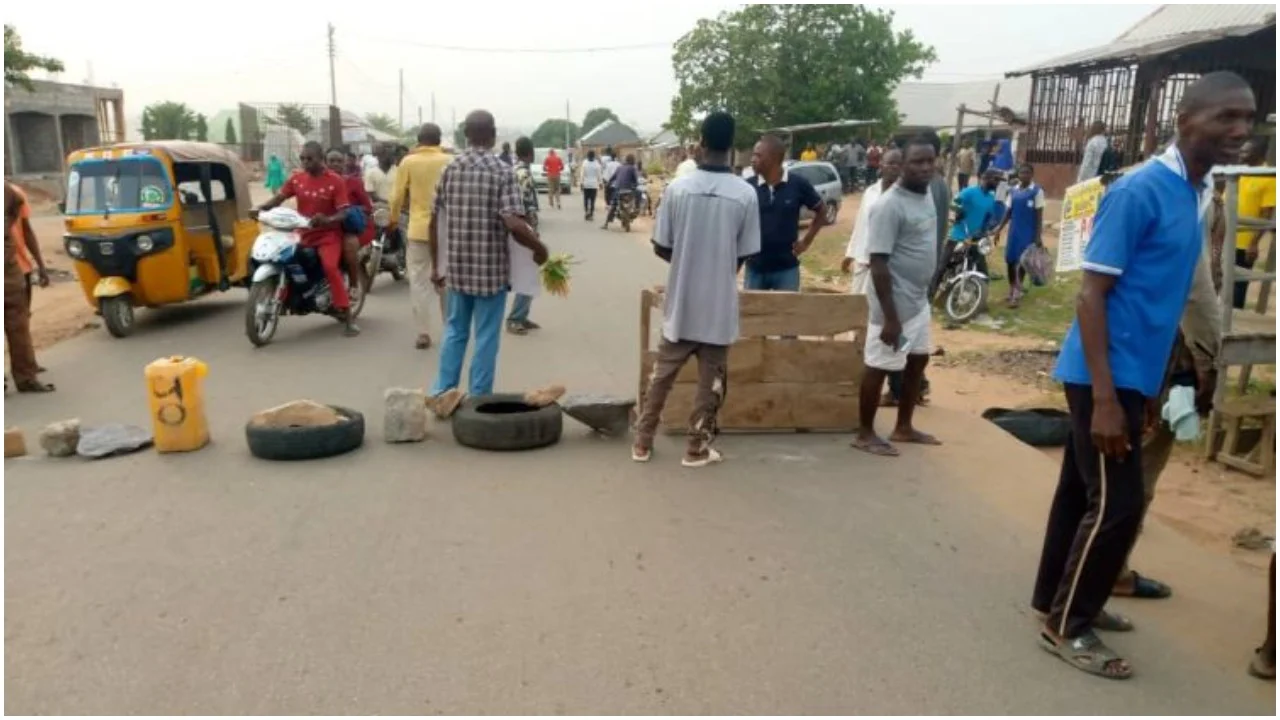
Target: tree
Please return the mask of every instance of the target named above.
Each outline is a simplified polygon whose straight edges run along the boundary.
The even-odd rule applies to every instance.
[[[169,139],[190,140],[198,128],[197,115],[184,104],[166,101],[147,106],[142,113],[141,123],[144,140],[165,140]]]
[[[194,121],[193,132],[196,140],[202,142],[208,142],[208,126],[206,116],[202,114],[197,114]]]
[[[611,109],[603,107],[597,107],[589,110],[584,117],[581,127],[581,134],[585,135],[602,123],[609,119],[619,123],[619,118]]]
[[[307,112],[302,106],[294,104],[281,104],[276,111],[276,118],[285,126],[296,130],[305,137],[315,129],[315,123]]]
[[[678,87],[669,124],[681,137],[697,136],[697,119],[714,110],[728,110],[737,120],[737,147],[749,146],[761,128],[842,119],[868,119],[880,122],[877,132],[891,131],[898,123],[896,104],[890,93],[905,77],[917,77],[936,57],[932,48],[916,40],[910,30],[894,32],[892,11],[872,10],[860,5],[821,4],[815,5],[752,5],[700,21],[674,45],[673,68]]]
[[[369,127],[380,132],[386,133],[390,135],[399,136],[403,133],[397,121],[388,115],[377,113],[370,113],[365,116],[365,120]]]
[[[45,70],[51,72],[60,72],[64,70],[63,62],[55,58],[29,53],[23,50],[21,39],[13,25],[4,24],[4,77],[6,85],[13,84],[32,92],[34,88],[28,74],[32,70]]]
[[[467,148],[468,144],[465,134],[465,122],[460,122],[454,130],[453,137],[454,147],[459,150]]]
[[[227,118],[224,131],[224,142],[233,145],[238,143],[237,136],[234,124],[231,118]]]
[[[570,121],[558,118],[550,118],[543,121],[531,135],[531,139],[535,147],[555,147],[560,148],[565,147],[566,139],[566,129],[568,130],[567,139],[570,144],[575,143],[580,136],[578,126]]]

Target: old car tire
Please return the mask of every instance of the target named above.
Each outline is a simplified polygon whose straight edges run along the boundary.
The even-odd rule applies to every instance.
[[[335,411],[347,421],[331,425],[314,427],[267,427],[246,424],[246,438],[251,454],[259,458],[269,460],[299,460],[316,459],[334,456],[354,450],[362,445],[365,433],[365,419],[359,411],[333,406]]]
[[[525,402],[523,396],[514,394],[495,394],[468,398],[452,417],[452,427],[455,440],[460,444],[472,448],[499,451],[513,451],[540,448],[554,444],[560,440],[562,432],[562,411],[557,403],[542,407],[534,407]]]
[[[839,206],[836,202],[826,202],[825,220],[826,224],[831,225],[835,224],[838,218]]]
[[[990,421],[1023,442],[1036,447],[1058,447],[1066,445],[1071,426],[1069,413],[1053,408],[1012,410],[1001,408],[990,408],[982,413],[982,417]]]
[[[125,338],[131,334],[135,326],[135,315],[132,296],[127,294],[113,297],[103,298],[100,302],[99,308],[105,327],[111,335],[117,338]]]

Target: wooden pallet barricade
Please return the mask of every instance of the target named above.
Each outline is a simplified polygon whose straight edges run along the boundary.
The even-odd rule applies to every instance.
[[[839,292],[764,292],[740,291],[740,338],[729,350],[727,396],[718,418],[722,431],[852,431],[858,426],[858,398],[863,370],[863,342],[868,319],[866,297]],[[640,377],[638,398],[643,402],[657,355],[656,346],[661,337],[662,288],[641,292],[640,315]],[[666,432],[683,432],[687,427],[696,391],[697,363],[691,360],[681,371],[666,404],[661,427]]]

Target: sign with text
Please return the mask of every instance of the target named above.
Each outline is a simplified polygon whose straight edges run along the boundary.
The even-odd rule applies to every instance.
[[[1083,261],[1083,253],[1091,235],[1094,220],[1104,189],[1101,178],[1094,178],[1067,188],[1063,199],[1060,232],[1055,270],[1059,272],[1079,270]]]

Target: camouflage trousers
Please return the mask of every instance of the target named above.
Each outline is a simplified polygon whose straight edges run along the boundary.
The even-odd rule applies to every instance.
[[[653,439],[669,394],[680,371],[691,357],[697,358],[698,382],[688,429],[688,450],[690,454],[699,455],[706,451],[718,433],[718,414],[727,395],[727,372],[728,346],[715,345],[689,341],[672,342],[662,338],[636,427],[636,444],[643,447],[652,447]]]

